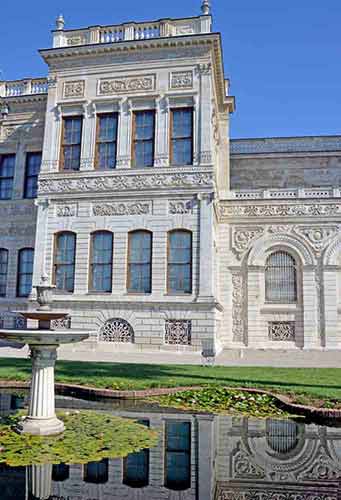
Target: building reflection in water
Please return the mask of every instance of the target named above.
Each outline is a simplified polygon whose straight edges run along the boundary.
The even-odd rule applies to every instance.
[[[238,417],[147,412],[120,411],[119,415],[135,418],[159,432],[159,442],[155,448],[134,453],[123,459],[104,460],[83,465],[72,465],[36,466],[13,469],[2,466],[0,470],[0,482],[1,500],[48,500],[224,500],[337,500],[341,498],[341,429],[299,424],[292,421],[261,420]]]

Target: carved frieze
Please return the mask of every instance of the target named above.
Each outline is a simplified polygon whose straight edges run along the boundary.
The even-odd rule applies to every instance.
[[[185,71],[181,72],[172,72],[170,75],[170,89],[189,89],[193,88],[193,72],[191,71]]]
[[[105,79],[99,80],[98,87],[98,95],[112,95],[124,93],[140,92],[151,91],[155,90],[156,84],[156,75],[151,74],[149,75],[135,76]]]
[[[63,97],[66,98],[75,98],[82,97],[84,96],[85,86],[85,80],[79,80],[77,81],[73,81],[65,82],[63,88]]]
[[[116,216],[139,215],[147,215],[152,213],[152,204],[151,200],[146,202],[123,202],[107,203],[95,204],[92,209],[93,215],[98,216]]]
[[[238,486],[238,489],[224,488],[219,487],[216,496],[216,500],[337,500],[338,496],[334,493],[318,493],[314,488],[312,492],[308,491],[297,492],[293,491],[286,491],[281,488],[280,490],[275,488],[276,487],[269,488],[269,486],[263,488],[255,487],[254,488],[243,486]]]
[[[188,214],[192,214],[193,210],[193,204],[191,200],[186,201],[184,200],[178,200],[174,201],[169,201],[168,211],[170,215],[176,215],[181,214],[179,215]]]
[[[104,192],[130,190],[135,190],[169,188],[189,188],[202,186],[209,187],[213,187],[214,182],[212,173],[180,173],[178,174],[165,174],[145,175],[123,176],[98,176],[57,179],[59,178],[49,179],[41,179],[39,182],[39,194],[52,194]]]
[[[56,216],[59,217],[70,217],[77,216],[78,206],[75,202],[71,204],[63,205],[56,205]]]
[[[309,203],[285,204],[277,204],[275,203],[270,205],[254,205],[243,204],[239,205],[233,204],[220,204],[219,209],[220,215],[222,220],[232,217],[248,217],[252,218],[259,217],[298,217],[302,216],[313,217],[326,217],[339,216],[341,213],[341,204]]]

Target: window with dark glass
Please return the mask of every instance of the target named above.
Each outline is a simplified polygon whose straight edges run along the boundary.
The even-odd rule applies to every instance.
[[[154,153],[155,131],[155,111],[137,111],[134,113],[133,154],[133,162],[135,167],[152,167],[154,164]]]
[[[33,268],[34,256],[34,249],[26,248],[19,251],[18,258],[18,263],[17,286],[17,297],[26,297],[30,294],[32,287]]]
[[[145,231],[136,231],[129,233],[128,250],[128,292],[147,293],[151,293],[151,281],[152,259],[152,233]]]
[[[40,171],[41,163],[41,152],[37,153],[27,153],[26,158],[25,184],[24,191],[24,198],[36,198],[37,194],[38,182],[38,176]]]
[[[55,240],[55,255],[54,270],[55,284],[57,289],[69,292],[74,292],[75,263],[76,241],[76,235],[71,232],[63,232],[56,235]]]
[[[113,234],[107,231],[99,231],[92,234],[91,238],[90,269],[90,290],[98,292],[111,292],[112,288],[112,270],[113,248]]]
[[[12,198],[13,190],[13,185],[15,165],[15,154],[5,155],[0,156],[0,199],[4,200]]]
[[[5,297],[6,295],[7,284],[8,266],[8,250],[0,248],[0,297]]]
[[[123,484],[127,485],[134,488],[141,488],[147,486],[149,483],[149,449],[145,449],[135,453],[130,454],[124,459],[123,470]],[[142,420],[137,422],[148,427],[149,427],[149,420]]]
[[[192,293],[192,234],[190,231],[180,230],[170,231],[168,238],[168,292],[173,293]]]
[[[96,149],[96,168],[103,170],[112,169],[116,168],[117,148],[118,118],[118,113],[110,113],[106,114],[97,115],[97,126]]]
[[[69,469],[70,469],[69,465],[61,463],[62,464],[53,464],[52,471],[52,480],[57,482],[61,482],[66,480],[69,479]]]
[[[63,117],[62,137],[61,158],[61,170],[79,170],[80,166],[81,151],[82,129],[82,116],[74,116],[72,117]]]
[[[108,480],[108,459],[104,459],[98,462],[90,462],[84,466],[84,481],[90,483],[98,483],[96,484],[106,483]]]
[[[265,297],[267,302],[288,303],[297,302],[297,279],[296,264],[295,260],[291,255],[284,251],[277,251],[269,256],[266,262],[265,271]]]
[[[165,431],[165,486],[170,489],[179,491],[187,489],[191,487],[191,422],[167,421]]]
[[[191,165],[193,162],[193,108],[182,108],[180,109],[173,109],[171,112],[171,163],[174,165]]]

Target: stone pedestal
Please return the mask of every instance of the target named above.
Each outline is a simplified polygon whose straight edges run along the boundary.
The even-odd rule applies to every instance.
[[[37,435],[53,435],[63,432],[65,424],[56,417],[55,410],[54,370],[55,363],[57,356],[57,346],[48,346],[41,345],[37,346],[30,346],[31,350],[32,368],[32,376],[30,394],[30,402],[28,415],[18,426],[19,433],[27,433]]]

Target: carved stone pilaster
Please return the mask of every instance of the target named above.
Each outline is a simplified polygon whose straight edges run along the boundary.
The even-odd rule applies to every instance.
[[[241,343],[245,342],[245,331],[246,333],[245,322],[246,315],[245,306],[245,280],[242,269],[241,269],[231,271],[232,277],[232,328],[233,342],[237,342]]]

